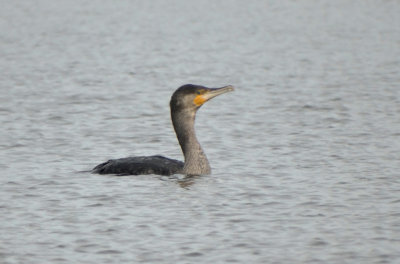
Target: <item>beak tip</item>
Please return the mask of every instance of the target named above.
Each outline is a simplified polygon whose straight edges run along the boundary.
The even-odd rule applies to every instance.
[[[224,87],[227,91],[234,91],[235,90],[234,86],[230,85],[228,85]]]

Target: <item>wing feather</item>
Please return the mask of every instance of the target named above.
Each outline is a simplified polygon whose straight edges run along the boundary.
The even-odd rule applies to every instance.
[[[178,173],[183,169],[184,163],[181,161],[176,160],[167,158],[159,155],[153,156],[146,156],[130,157],[118,159],[112,159],[100,164],[93,168],[92,173],[106,174],[129,175],[158,174],[159,175],[170,175]]]

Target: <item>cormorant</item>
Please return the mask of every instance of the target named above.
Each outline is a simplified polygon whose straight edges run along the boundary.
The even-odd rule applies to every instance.
[[[211,173],[211,169],[208,160],[199,143],[196,137],[194,126],[196,112],[204,103],[212,98],[224,93],[229,92],[234,90],[233,86],[229,85],[221,88],[208,88],[200,85],[186,84],[177,89],[173,94],[170,101],[171,118],[175,132],[184,156],[184,162],[157,155],[155,156],[144,156],[130,157],[118,159],[112,159],[98,165],[92,170],[92,173],[106,174],[129,175],[153,174],[166,175],[178,174],[193,175],[202,175]]]

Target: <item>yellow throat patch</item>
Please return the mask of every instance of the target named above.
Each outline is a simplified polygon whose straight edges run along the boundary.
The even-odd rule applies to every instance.
[[[203,95],[198,95],[194,98],[193,102],[198,106],[199,106],[205,103],[207,100]]]

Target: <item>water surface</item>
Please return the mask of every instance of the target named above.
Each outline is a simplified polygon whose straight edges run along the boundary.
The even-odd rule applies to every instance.
[[[33,2],[15,1],[4,3],[0,11],[0,90],[0,167],[2,171],[0,193],[0,263],[351,263],[397,263],[400,259],[400,180],[399,176],[400,144],[400,20],[400,4],[395,1],[219,1],[56,1],[41,0]],[[110,158],[160,154],[182,160],[180,149],[170,123],[168,106],[170,96],[177,87],[186,83],[196,83],[215,88],[232,83],[237,90],[209,101],[198,113],[196,127],[198,136],[214,169],[212,175],[192,178],[149,175],[128,177],[102,176],[82,172]]]

